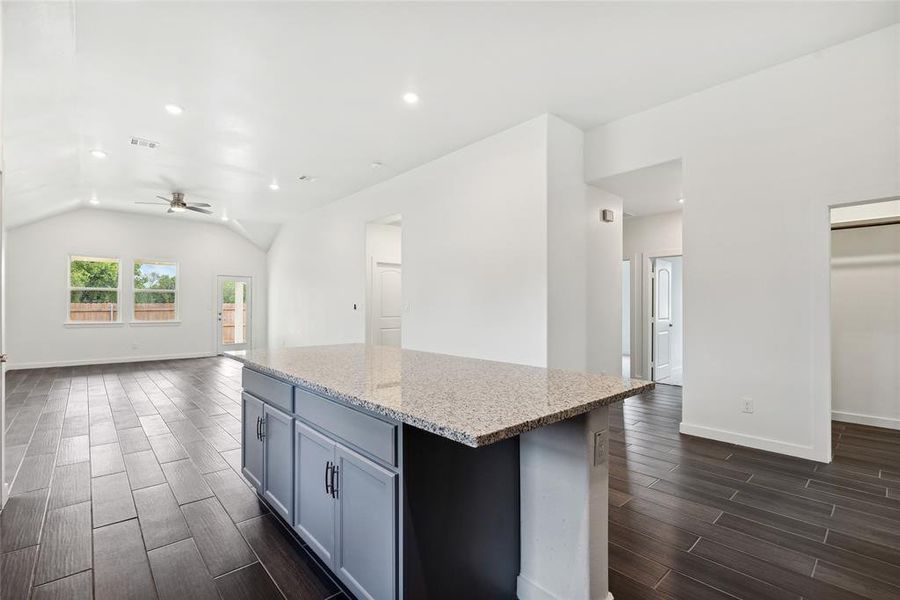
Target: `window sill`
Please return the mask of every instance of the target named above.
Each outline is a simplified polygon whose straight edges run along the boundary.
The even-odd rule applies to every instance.
[[[129,322],[129,326],[177,326],[181,324],[181,320],[133,320]]]
[[[89,328],[98,327],[102,328],[107,327],[119,327],[124,326],[124,322],[120,321],[64,321],[63,326],[69,328]]]

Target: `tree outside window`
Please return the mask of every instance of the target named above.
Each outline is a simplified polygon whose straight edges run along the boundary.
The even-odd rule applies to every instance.
[[[177,319],[177,265],[171,262],[146,260],[134,261],[133,270],[134,312],[134,321],[172,321]]]

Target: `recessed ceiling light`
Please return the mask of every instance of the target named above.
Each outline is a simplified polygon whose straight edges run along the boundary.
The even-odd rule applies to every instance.
[[[93,205],[99,205],[100,203],[99,199],[95,197],[92,197],[89,201],[90,204]]]
[[[90,150],[91,155],[96,158],[100,159],[107,158],[107,154],[104,150],[97,148]]]
[[[376,169],[381,168],[383,165],[384,164],[378,161],[373,161],[370,165],[371,168]]]
[[[184,111],[183,107],[175,104],[166,104],[165,109],[169,114],[174,115],[181,115]]]
[[[407,92],[402,97],[404,102],[411,105],[417,104],[419,101],[419,95],[414,92]]]
[[[273,182],[269,184],[269,189],[276,191],[280,189],[280,187],[277,182],[274,182],[273,180]]]
[[[682,204],[684,203],[684,199],[685,198],[681,197],[676,201],[680,204]]]
[[[229,219],[226,215],[222,215],[221,218],[221,219],[223,222],[227,222]]]

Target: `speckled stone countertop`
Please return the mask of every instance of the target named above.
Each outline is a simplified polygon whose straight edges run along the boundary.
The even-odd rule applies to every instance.
[[[614,376],[589,374],[363,344],[338,345],[229,352],[229,356],[261,372],[472,447],[483,446],[611,404],[655,387],[651,382]]]

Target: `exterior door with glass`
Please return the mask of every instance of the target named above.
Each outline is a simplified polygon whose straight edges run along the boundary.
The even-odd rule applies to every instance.
[[[218,354],[228,351],[249,349],[251,344],[251,327],[252,313],[251,308],[252,296],[251,277],[219,275],[217,285],[217,338]]]

